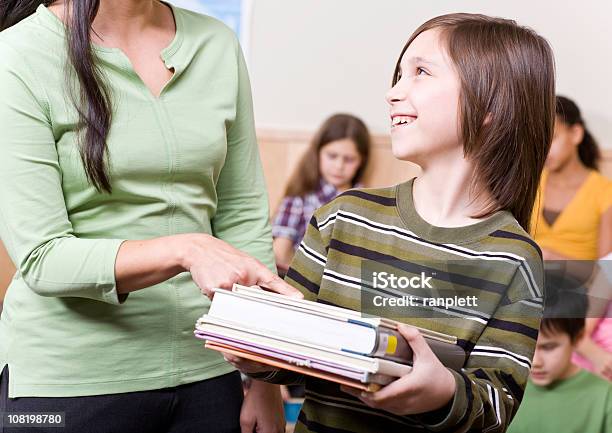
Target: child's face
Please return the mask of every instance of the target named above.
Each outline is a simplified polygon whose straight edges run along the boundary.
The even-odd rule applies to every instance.
[[[392,149],[395,156],[402,160],[410,160],[423,165],[434,156],[460,145],[459,108],[460,80],[444,47],[438,29],[430,29],[417,36],[407,49],[401,60],[401,79],[387,92],[386,99],[390,106]]]
[[[553,138],[548,156],[547,155],[546,166],[550,171],[556,171],[564,167],[565,163],[573,157],[577,151],[577,146],[582,140],[584,132],[582,126],[578,125],[569,126],[556,116]]]
[[[575,346],[568,334],[561,332],[557,332],[549,331],[545,333],[541,330],[538,336],[530,377],[533,383],[540,386],[547,386],[556,381],[567,378],[575,368],[571,362],[571,357]]]
[[[355,175],[361,164],[361,157],[353,140],[349,139],[341,139],[326,144],[319,150],[319,167],[321,175],[325,181],[331,184],[338,189],[342,190],[352,187],[351,182]]]

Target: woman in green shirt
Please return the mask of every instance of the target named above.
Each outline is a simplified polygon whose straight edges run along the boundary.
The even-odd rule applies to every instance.
[[[267,198],[256,144],[249,82],[242,54],[234,33],[215,19],[152,0],[90,0],[45,2],[12,0],[0,8],[0,235],[17,269],[8,290],[0,323],[0,366],[3,370],[0,412],[65,412],[67,431],[137,431],[233,431],[248,431],[276,431],[283,430],[278,389],[258,382],[243,401],[238,374],[219,354],[203,349],[192,334],[195,321],[208,307],[211,287],[231,287],[232,283],[263,284],[288,295],[293,290],[274,275]]]

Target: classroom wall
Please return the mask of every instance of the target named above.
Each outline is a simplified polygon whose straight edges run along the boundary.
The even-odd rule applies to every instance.
[[[538,31],[550,41],[556,56],[558,92],[574,98],[582,108],[587,122],[604,147],[612,148],[612,86],[610,75],[612,68],[612,34],[609,30],[609,19],[612,12],[612,2],[600,0],[537,0],[494,1],[486,0],[447,0],[416,2],[401,0],[358,1],[350,0],[254,0],[250,39],[250,68],[254,93],[257,124],[261,129],[314,130],[323,119],[333,112],[348,111],[363,117],[375,133],[384,134],[388,132],[388,111],[384,99],[396,59],[407,38],[416,27],[430,17],[449,12],[476,12],[511,18]]]

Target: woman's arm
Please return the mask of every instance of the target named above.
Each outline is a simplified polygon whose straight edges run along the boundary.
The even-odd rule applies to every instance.
[[[223,241],[206,234],[193,233],[170,236],[141,241],[126,241],[120,246],[115,265],[115,275],[118,293],[123,294],[150,286],[166,280],[184,271],[189,271],[194,281],[205,295],[212,296],[212,288],[223,288],[230,289],[234,283],[246,285],[263,285],[279,293],[301,296],[296,290],[285,283],[260,262]]]
[[[77,239],[67,213],[62,187],[62,172],[59,162],[51,120],[50,110],[44,87],[20,53],[0,39],[0,124],[0,235],[19,274],[31,290],[42,296],[83,297],[113,304],[119,304],[115,283],[115,258],[123,239]]]

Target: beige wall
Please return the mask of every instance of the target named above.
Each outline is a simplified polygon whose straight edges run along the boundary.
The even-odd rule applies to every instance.
[[[395,60],[409,35],[419,24],[436,15],[451,12],[477,12],[510,18],[535,29],[550,41],[556,57],[558,91],[577,100],[592,131],[604,147],[612,148],[612,85],[610,81],[612,36],[609,24],[612,2],[601,0],[583,0],[579,2],[567,0],[516,0],[512,1],[466,0],[413,1],[399,0],[359,1],[351,0],[254,0],[249,49],[250,65],[258,128],[289,130],[313,130],[330,114],[337,111],[348,111],[361,116],[376,134],[388,133],[388,111],[383,98],[388,88]]]

